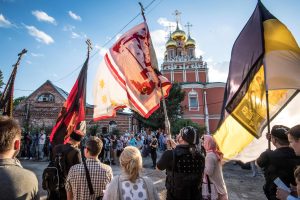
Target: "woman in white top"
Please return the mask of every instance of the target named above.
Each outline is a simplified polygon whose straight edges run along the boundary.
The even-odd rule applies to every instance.
[[[228,200],[228,196],[226,187],[223,176],[222,169],[222,161],[223,155],[220,151],[213,137],[209,135],[204,135],[203,138],[203,146],[206,152],[205,163],[204,177],[206,178],[206,174],[208,176],[211,183],[213,183],[218,194],[217,200]]]
[[[142,168],[142,159],[140,151],[135,147],[131,146],[127,146],[121,154],[119,159],[122,170],[122,175],[114,177],[110,184],[109,183],[104,193],[103,200],[142,200],[146,199],[151,200],[158,200],[159,198],[156,190],[150,178],[144,177],[140,177],[140,172]]]

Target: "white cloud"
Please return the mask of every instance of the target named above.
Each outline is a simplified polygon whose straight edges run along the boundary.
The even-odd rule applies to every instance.
[[[150,33],[157,58],[159,63],[161,63],[163,58],[164,58],[165,46],[166,41],[166,37],[165,36],[167,35],[166,31],[159,29],[154,31],[153,31]]]
[[[115,41],[119,40],[119,38],[123,35],[121,34],[117,34],[115,38]],[[109,40],[110,40],[110,39],[109,38]]]
[[[4,14],[0,14],[0,27],[7,28],[9,28],[13,26],[13,25],[9,20],[5,19],[6,18],[2,15]]]
[[[82,20],[80,16],[78,15],[77,15],[71,11],[68,12],[68,13],[71,18],[75,20],[80,21]]]
[[[43,57],[45,55],[43,54],[35,53],[31,53],[31,56],[34,57]]]
[[[47,14],[47,13],[42,11],[36,10],[31,12],[33,13],[32,14],[36,17],[38,21],[42,21],[54,24],[55,25],[57,24],[55,19]]]
[[[101,47],[101,46],[96,44],[94,48],[98,51],[99,51],[100,56],[102,56],[102,57],[107,53],[108,49],[103,47]]]
[[[160,18],[157,20],[158,24],[159,24],[165,27],[167,27],[171,26],[173,31],[174,29],[175,31],[176,26],[176,22],[174,21],[170,21],[165,18]]]
[[[25,26],[27,29],[29,34],[34,37],[37,41],[47,44],[50,44],[54,42],[53,38],[45,33],[45,32],[39,30],[35,27],[33,26],[29,26],[25,25]]]
[[[204,55],[206,53],[202,50],[197,48],[196,47],[195,52],[196,57],[199,57]]]
[[[76,39],[74,38],[79,38],[81,36],[75,32],[71,32],[71,38]]]
[[[210,58],[206,60],[206,61],[208,65],[209,71],[209,82],[226,82],[227,80],[228,75],[229,63],[228,61],[219,62],[215,62],[211,59],[213,58]]]
[[[63,27],[63,31],[73,31],[75,28],[75,26],[71,25],[66,25]]]

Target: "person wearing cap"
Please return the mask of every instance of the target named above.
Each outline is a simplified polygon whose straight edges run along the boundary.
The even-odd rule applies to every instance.
[[[293,174],[294,170],[299,163],[299,159],[296,155],[294,151],[289,145],[288,134],[287,134],[290,129],[288,127],[281,125],[276,125],[272,127],[270,136],[272,144],[275,146],[275,150],[269,150],[269,149],[262,153],[256,161],[257,164],[263,171],[265,179],[265,183],[263,187],[264,192],[268,200],[277,200],[276,195],[277,186],[275,185],[274,181],[278,176],[285,184],[288,188],[291,184],[295,185],[295,182]]]
[[[196,130],[190,126],[182,128],[177,136],[177,140],[178,144],[176,146],[173,150],[168,150],[163,153],[160,159],[157,164],[157,169],[162,170],[166,170],[167,177],[166,178],[167,200],[179,200],[183,199],[187,200],[198,199],[202,199],[201,188],[202,178],[204,167],[204,157],[196,147],[199,143],[199,136]]]
[[[78,130],[74,130],[70,135],[70,137],[69,141],[65,144],[60,144],[55,146],[53,150],[53,154],[52,161],[54,161],[55,157],[59,155],[60,155],[63,160],[64,164],[65,164],[63,173],[65,177],[63,178],[64,182],[66,178],[70,169],[73,165],[80,164],[82,161],[81,153],[79,147],[79,145],[83,137],[84,136],[82,132]],[[67,199],[67,196],[65,188],[60,188],[59,191],[60,199],[62,200]]]

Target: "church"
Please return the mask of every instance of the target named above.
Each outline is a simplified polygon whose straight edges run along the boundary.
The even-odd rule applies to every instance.
[[[179,12],[175,10],[176,20],[176,30],[170,33],[169,38],[164,46],[166,48],[163,62],[161,66],[161,73],[173,83],[180,83],[181,87],[185,92],[185,98],[182,103],[183,111],[182,119],[189,119],[196,123],[197,123],[206,127],[206,132],[211,133],[216,130],[220,119],[224,93],[225,83],[219,82],[209,82],[208,71],[209,69],[206,62],[204,61],[202,56],[198,57],[195,55],[196,41],[190,36],[190,30],[191,24],[187,23],[188,33],[187,33],[179,28]]]

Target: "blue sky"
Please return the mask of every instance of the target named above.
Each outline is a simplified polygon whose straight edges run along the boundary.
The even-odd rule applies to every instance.
[[[137,0],[120,0],[100,1],[92,0],[86,1],[76,0],[0,0],[0,68],[4,76],[4,83],[7,81],[12,70],[12,66],[16,61],[18,53],[25,47],[28,51],[20,64],[15,83],[15,97],[27,96],[47,80],[51,80],[56,85],[69,92],[75,81],[86,56],[86,46],[85,42],[87,38],[91,39],[94,47],[88,71],[87,101],[92,104],[92,92],[94,76],[105,52],[116,40],[124,32],[143,21],[141,15],[132,21],[122,32],[118,32],[141,11]],[[145,7],[151,4],[145,11],[148,24],[159,62],[161,65],[164,49],[164,45],[167,39],[170,24],[175,24],[174,10],[178,10],[182,13],[180,22],[183,26],[188,22],[192,23],[191,36],[196,40],[197,56],[202,55],[204,60],[208,62],[209,72],[209,81],[214,82],[226,81],[232,45],[245,24],[251,15],[256,5],[257,0],[209,0],[205,1],[179,0],[140,0]],[[300,39],[300,0],[261,0],[267,9],[290,29],[299,45]],[[182,26],[186,32],[186,28]]]

